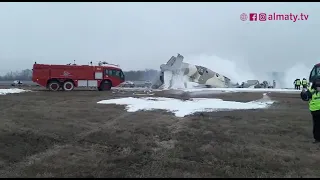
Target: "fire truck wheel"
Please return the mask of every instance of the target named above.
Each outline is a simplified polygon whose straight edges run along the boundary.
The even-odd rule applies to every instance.
[[[107,81],[104,81],[101,85],[100,89],[102,90],[100,91],[107,91],[111,90],[112,84],[111,86],[111,82]]]
[[[49,90],[54,91],[58,91],[60,87],[60,84],[58,82],[54,81],[52,82],[50,82],[48,86],[49,88]]]
[[[68,91],[70,91],[74,89],[74,85],[71,81],[67,81],[65,82],[64,82],[63,86],[63,90]]]

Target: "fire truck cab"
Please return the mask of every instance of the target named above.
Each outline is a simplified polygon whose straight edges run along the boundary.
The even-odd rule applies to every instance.
[[[69,65],[61,65],[39,64],[34,63],[33,68],[32,81],[52,91],[64,90],[65,91],[71,91],[75,88],[79,87],[86,88],[96,88],[100,91],[110,90],[112,86],[115,87],[125,81],[125,77],[123,72],[120,67],[112,65],[103,65],[99,64],[99,66],[87,65],[75,65],[77,64]]]

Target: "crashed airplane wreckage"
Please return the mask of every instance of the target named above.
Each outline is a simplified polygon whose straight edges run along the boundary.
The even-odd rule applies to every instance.
[[[180,86],[180,88],[187,88],[187,83],[194,83],[193,88],[195,86],[199,87],[218,88],[245,88],[249,87],[256,88],[274,88],[270,86],[266,81],[260,84],[258,80],[251,80],[244,82],[240,85],[237,83],[235,84],[227,77],[211,70],[205,67],[191,64],[183,62],[184,57],[178,53],[177,57],[172,56],[167,63],[160,66],[161,71],[160,74],[160,78],[153,84],[153,88],[160,88],[169,89],[173,88],[174,84],[178,83],[183,84],[183,87]]]
[[[167,63],[160,66],[161,72],[159,81],[155,84],[156,88],[162,87],[167,84],[167,88],[171,88],[175,82],[175,77],[179,77],[184,83],[184,88],[186,88],[188,82],[194,82],[200,86],[220,88],[235,87],[238,85],[232,85],[230,79],[205,67],[191,64],[183,62],[184,57],[178,53],[177,57],[172,56]],[[165,82],[166,79],[170,82]]]

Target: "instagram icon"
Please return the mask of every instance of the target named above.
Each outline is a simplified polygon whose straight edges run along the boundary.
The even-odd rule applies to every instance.
[[[249,16],[249,20],[252,21],[257,21],[257,13],[250,13]]]

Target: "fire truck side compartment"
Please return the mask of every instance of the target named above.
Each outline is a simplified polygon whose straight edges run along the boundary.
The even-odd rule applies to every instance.
[[[78,80],[78,87],[88,87],[88,81],[86,80]]]
[[[98,83],[97,80],[88,80],[88,87],[98,87]]]

